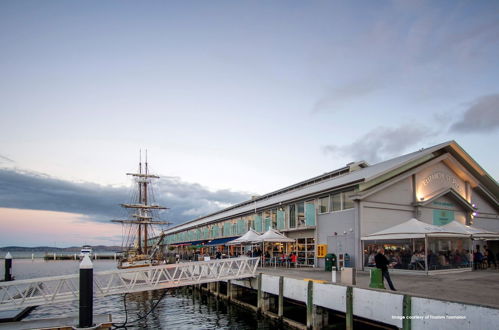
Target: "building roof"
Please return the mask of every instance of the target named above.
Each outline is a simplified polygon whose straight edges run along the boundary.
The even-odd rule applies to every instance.
[[[454,141],[448,141],[434,146],[384,161],[370,166],[365,162],[350,163],[344,167],[269,193],[204,216],[167,229],[164,233],[169,234],[207,224],[223,218],[228,218],[288,201],[299,199],[326,191],[345,188],[360,183],[371,183],[371,187],[418,166],[447,152],[457,159],[466,169],[480,181],[483,192],[497,204],[499,197],[499,184],[484,170]]]

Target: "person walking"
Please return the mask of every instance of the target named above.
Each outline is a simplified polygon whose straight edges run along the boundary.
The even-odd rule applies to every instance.
[[[375,262],[377,269],[381,269],[383,278],[386,279],[389,286],[391,290],[396,291],[397,291],[394,287],[389,274],[388,268],[389,262],[387,258],[385,257],[383,248],[378,249],[378,253],[375,257]]]

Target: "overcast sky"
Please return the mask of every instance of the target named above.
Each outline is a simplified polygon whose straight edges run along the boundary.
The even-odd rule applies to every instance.
[[[499,173],[499,80],[499,1],[137,1],[6,1],[0,1],[0,208],[0,226],[11,229],[0,231],[0,245],[79,244],[97,242],[93,237],[64,235],[74,227],[68,226],[55,239],[38,234],[27,240],[26,232],[38,228],[32,222],[43,221],[77,222],[100,228],[99,245],[121,233],[105,221],[119,213],[118,204],[128,197],[129,181],[125,174],[137,168],[139,149],[147,148],[152,171],[162,176],[158,198],[172,209],[164,216],[175,222],[188,220],[248,198],[251,194],[263,194],[362,159],[372,163],[449,140],[455,140],[497,180]],[[12,225],[14,219],[25,219],[24,227]]]

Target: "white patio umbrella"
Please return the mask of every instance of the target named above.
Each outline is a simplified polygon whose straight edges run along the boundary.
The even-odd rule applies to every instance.
[[[240,237],[231,241],[227,242],[226,245],[233,245],[246,244],[250,244],[257,239],[260,235],[256,231],[251,228],[250,229],[250,230]]]
[[[295,242],[295,239],[289,238],[284,235],[275,229],[270,228],[272,229],[267,230],[266,232],[255,239],[254,242],[259,242],[257,243],[264,242]]]
[[[499,233],[472,226],[469,226],[456,221],[453,221],[441,227],[449,231],[458,232],[471,235],[473,239],[499,239]]]

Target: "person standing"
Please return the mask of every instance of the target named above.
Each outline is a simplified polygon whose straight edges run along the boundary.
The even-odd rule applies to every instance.
[[[489,269],[494,263],[494,266],[497,270],[497,265],[495,256],[493,252],[486,246],[484,247],[487,255],[487,262]]]
[[[377,269],[381,269],[383,278],[386,279],[389,286],[391,290],[396,291],[397,291],[394,287],[389,274],[388,269],[389,262],[387,258],[385,257],[383,248],[378,249],[378,253],[375,257],[375,261]]]

